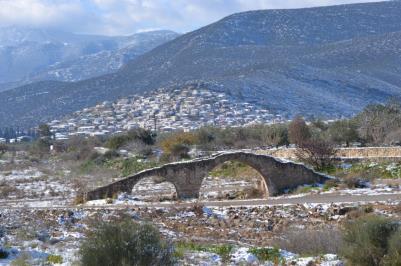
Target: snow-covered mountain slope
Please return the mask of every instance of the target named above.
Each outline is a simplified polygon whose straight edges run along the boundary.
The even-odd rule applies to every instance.
[[[170,31],[159,31],[139,33],[131,36],[120,36],[116,37],[81,35],[63,32],[33,29],[27,28],[8,27],[0,29],[0,84],[8,83],[21,84],[42,80],[76,81],[116,71],[126,62],[160,45],[175,38],[179,35]]]
[[[401,96],[401,1],[389,1],[386,2],[291,10],[263,10],[235,14],[203,28],[181,36],[150,51],[129,62],[115,73],[77,82],[69,83],[45,82],[32,84],[0,93],[0,123],[26,126],[38,123],[94,105],[99,101],[110,100],[167,86],[201,81],[214,90],[220,90],[243,99],[265,105],[267,109],[290,115],[300,114],[331,117],[354,114],[369,103],[386,101],[390,96]]]

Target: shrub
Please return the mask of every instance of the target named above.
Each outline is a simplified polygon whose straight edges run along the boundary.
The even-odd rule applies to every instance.
[[[51,141],[48,139],[38,139],[31,147],[31,151],[30,149],[31,154],[39,156],[41,158],[50,153],[50,149]]]
[[[86,240],[84,240],[80,248],[81,263],[88,266],[95,265],[174,265],[173,252],[173,248],[163,241],[159,233],[156,228],[148,224],[141,224],[135,223],[130,220],[125,220],[118,223],[104,223],[98,226],[92,234],[90,234]]]
[[[257,257],[259,261],[263,261],[261,262],[268,261],[275,261],[283,259],[278,248],[251,248],[250,247],[249,252]]]
[[[8,150],[8,146],[6,144],[2,143],[0,143],[0,159]]]
[[[11,186],[5,183],[4,184],[0,184],[0,198],[4,198],[3,199],[8,197],[12,194],[18,192],[18,190],[15,186]]]
[[[401,227],[397,232],[393,234],[389,241],[388,246],[388,253],[386,257],[384,259],[384,265],[392,266],[396,266],[401,265]]]
[[[151,161],[147,161],[137,157],[126,159],[110,163],[112,167],[121,171],[122,176],[126,176],[137,173],[146,169],[152,168],[158,166],[158,163]]]
[[[222,245],[217,245],[199,244],[191,242],[182,242],[177,244],[177,248],[181,251],[178,253],[182,254],[185,250],[188,250],[202,252],[207,252],[214,253],[218,255],[222,258],[222,260],[226,262],[230,259],[230,255],[234,247],[231,245],[224,244]]]
[[[6,259],[8,256],[9,255],[8,252],[0,247],[0,259]]]
[[[339,180],[337,179],[331,179],[327,180],[324,184],[323,189],[325,191],[332,189],[330,188],[334,188],[338,187],[339,183]]]
[[[388,251],[390,238],[396,231],[399,225],[391,220],[391,219],[379,216],[374,216],[370,215],[368,216],[364,216],[353,221],[348,222],[345,226],[343,234],[343,244],[340,252],[345,259],[352,265],[358,265],[363,266],[382,265],[384,262],[383,258],[384,258]]]
[[[79,161],[83,161],[91,159],[95,159],[98,155],[98,153],[93,149],[97,146],[101,146],[101,141],[97,138],[87,138],[76,136],[74,137],[73,137],[65,143],[65,147],[63,149],[67,149],[67,153],[63,155],[67,159],[75,160]]]
[[[47,258],[47,262],[51,264],[61,264],[63,263],[63,259],[62,256],[58,255],[49,255]]]
[[[194,133],[181,132],[173,134],[168,136],[163,140],[161,141],[160,145],[164,153],[165,159],[169,160],[173,160],[189,158],[189,152],[191,146],[197,143],[197,137]]]
[[[303,255],[310,256],[315,256],[321,254],[335,254],[339,251],[341,243],[341,235],[339,231],[335,229],[327,228],[321,228],[323,229],[313,230],[309,229],[305,230],[293,229],[288,230],[285,234],[284,239],[280,239],[275,243],[281,248],[296,253]]]
[[[139,141],[146,145],[153,145],[154,143],[154,137],[150,131],[143,129],[138,128],[138,129],[131,130],[125,134],[123,134],[117,135],[112,137],[107,141],[105,146],[111,149],[118,149],[124,146],[133,141]]]
[[[30,261],[32,258],[29,253],[23,252],[19,255],[17,259],[16,259],[11,262],[11,266],[28,266],[33,265],[30,262]]]

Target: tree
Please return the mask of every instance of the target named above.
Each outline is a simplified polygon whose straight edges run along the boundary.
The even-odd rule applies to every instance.
[[[302,117],[298,116],[297,117],[293,119],[289,125],[288,130],[288,135],[290,143],[298,145],[308,140],[311,136],[310,130],[305,121]]]
[[[161,239],[160,234],[156,228],[149,224],[142,224],[136,223],[128,219],[121,222],[115,223],[102,223],[95,228],[94,232],[87,237],[83,242],[79,251],[82,265],[89,266],[95,266],[99,265],[114,266],[136,265],[140,266],[155,265],[174,265],[173,247]]]
[[[199,145],[200,145],[204,148],[207,148],[215,141],[215,137],[213,133],[213,128],[209,127],[201,127],[197,132],[197,137]]]
[[[340,144],[345,143],[348,148],[351,141],[352,142],[359,140],[359,135],[358,133],[356,124],[349,120],[339,120],[341,121],[337,121],[330,125],[329,131],[330,139],[334,142]]]
[[[359,127],[359,133],[361,137],[367,142],[374,144],[382,144],[389,133],[398,129],[401,127],[401,104],[391,101],[385,105],[380,104],[370,105],[365,108],[366,109],[354,118]]]
[[[312,124],[313,126],[321,131],[326,131],[328,128],[327,122],[326,124],[322,119],[319,118],[314,120],[313,119]]]
[[[38,132],[40,137],[43,138],[50,138],[52,134],[50,128],[50,126],[46,124],[41,124],[40,126],[39,124]]]
[[[336,152],[334,145],[330,142],[325,140],[319,139],[310,139],[300,143],[296,149],[295,153],[298,159],[314,167],[315,169],[320,170],[326,169],[332,166],[333,162]]]
[[[268,145],[278,147],[276,146],[287,145],[288,143],[288,131],[286,126],[282,124],[275,124],[266,128],[262,133],[262,141]]]

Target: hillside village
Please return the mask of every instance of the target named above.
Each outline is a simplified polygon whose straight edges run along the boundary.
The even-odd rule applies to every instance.
[[[101,136],[123,132],[137,127],[165,132],[180,130],[187,131],[206,126],[230,127],[243,126],[259,123],[275,123],[283,121],[282,116],[273,114],[268,110],[254,104],[243,102],[224,93],[203,89],[198,89],[190,86],[183,89],[161,89],[145,95],[123,98],[115,102],[106,101],[91,108],[87,108],[77,112],[61,120],[55,120],[48,124],[58,140],[67,139],[71,136]]]

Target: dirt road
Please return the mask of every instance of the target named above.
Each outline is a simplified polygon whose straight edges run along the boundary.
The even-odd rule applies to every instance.
[[[401,201],[401,193],[366,195],[346,195],[336,194],[320,194],[300,196],[284,197],[274,197],[267,199],[239,200],[211,201],[199,201],[200,204],[211,207],[236,206],[261,206],[308,204],[353,203],[367,203],[393,201]],[[55,199],[19,201],[0,201],[0,208],[11,209],[19,209],[23,208],[44,210],[59,209],[122,209],[132,207],[181,207],[192,206],[195,201],[170,202],[150,203],[136,202],[128,204],[110,204],[91,206],[86,205],[80,206],[67,205],[62,203],[59,198],[55,198]]]

